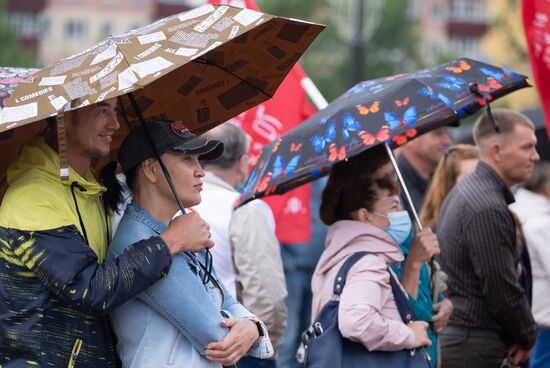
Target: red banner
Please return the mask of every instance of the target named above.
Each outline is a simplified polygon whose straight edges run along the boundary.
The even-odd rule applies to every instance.
[[[251,162],[255,162],[263,146],[297,125],[316,112],[309,102],[300,81],[307,76],[300,66],[296,65],[292,70],[271,99],[241,114],[232,120],[251,136]],[[300,243],[309,241],[311,236],[310,197],[310,185],[305,185],[281,195],[268,197],[264,199],[271,207],[276,223],[276,234],[280,243]],[[256,10],[260,10],[253,0],[208,0],[209,3],[218,4],[224,4]]]
[[[259,11],[259,9],[254,0],[207,0],[209,3],[214,4],[222,4],[229,5],[237,7],[246,8]]]
[[[546,123],[547,131],[550,139],[550,40],[550,1],[546,0],[522,0],[523,23],[528,46],[529,57],[538,92],[540,97]]]

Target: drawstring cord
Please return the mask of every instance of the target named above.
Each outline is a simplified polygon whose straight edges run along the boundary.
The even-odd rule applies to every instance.
[[[195,260],[200,266],[203,271],[202,280],[203,284],[205,285],[210,281],[217,287],[222,295],[222,301],[223,299],[223,292],[221,288],[215,279],[212,275],[213,269],[213,258],[212,254],[209,249],[205,249],[206,252],[205,257],[205,264],[199,261],[193,252],[185,252],[188,256]],[[189,211],[194,212],[196,211],[192,208],[189,208]]]
[[[194,254],[192,255],[200,267],[203,271],[202,281],[204,285],[210,281],[219,291],[221,296],[222,302],[222,306],[225,299],[224,293],[220,285],[217,280],[213,277],[212,273],[213,265],[212,256],[210,252],[206,249],[205,260],[206,265],[204,265],[198,260]],[[190,253],[189,251],[185,253]]]
[[[78,183],[78,182],[74,181],[71,184],[71,192],[75,205],[80,224],[84,239],[87,245],[90,246],[88,239],[86,230],[83,221],[78,205],[78,203],[75,194],[74,189],[77,188],[82,192],[86,192],[88,190]]]
[[[483,95],[479,89],[479,85],[476,83],[470,83],[469,87],[470,91],[484,101],[485,101],[485,104],[487,115],[489,122],[497,134],[500,134],[500,129],[497,124],[492,114],[491,107],[490,108],[489,98],[486,99]]]
[[[104,205],[104,214],[106,230],[106,240],[107,240],[106,244],[109,245],[111,240],[108,220],[109,220],[107,208]]]
[[[88,246],[90,246],[85,226],[81,215],[76,197],[74,190],[76,188],[80,190],[80,192],[86,192],[87,190],[82,185],[75,181],[71,182],[71,192],[76,209],[82,231],[83,236],[85,241]],[[108,245],[110,242],[110,233],[108,219],[107,209],[104,207],[104,214],[106,230],[106,244]]]

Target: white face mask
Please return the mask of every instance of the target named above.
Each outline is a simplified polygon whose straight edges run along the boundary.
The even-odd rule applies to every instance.
[[[374,212],[378,215],[387,218],[389,222],[389,226],[385,230],[388,235],[399,245],[402,245],[409,237],[412,231],[412,223],[407,211],[401,211],[390,212],[386,215]]]

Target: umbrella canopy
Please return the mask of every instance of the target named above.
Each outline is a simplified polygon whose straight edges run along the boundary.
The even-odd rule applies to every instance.
[[[21,129],[11,130],[0,133],[1,158],[0,161],[0,172],[5,173],[10,164],[19,153],[20,142],[26,141],[33,137],[45,128],[45,123],[43,124],[34,124],[33,129]],[[16,86],[39,69],[12,67],[0,67],[0,110],[1,110]],[[0,188],[5,188],[5,174],[0,179]],[[3,194],[3,189],[0,193]]]
[[[108,39],[90,48],[38,71],[21,81],[4,104],[0,116],[0,136],[4,139],[0,153],[1,171],[0,180],[5,181],[5,169],[12,160],[11,153],[18,150],[20,145],[45,127],[44,119],[55,115],[69,104],[73,109],[131,93],[137,102],[140,114],[145,118],[180,120],[196,135],[204,132],[271,97],[298,59],[325,26],[278,17],[255,11],[228,6],[205,5],[193,10],[162,19],[150,25]],[[113,150],[118,147],[129,129],[138,122],[138,115],[127,98],[119,98],[121,128],[113,138]],[[7,152],[7,138],[12,151]]]
[[[349,90],[340,97],[296,128],[288,132],[265,147],[252,170],[239,203],[243,204],[255,198],[284,192],[328,173],[333,164],[360,153],[380,143],[387,143],[392,146],[399,146],[419,135],[436,128],[457,121],[462,117],[475,112],[489,101],[528,85],[526,77],[511,71],[469,59],[461,59],[438,66],[414,72],[360,83]]]
[[[205,5],[193,10],[162,19],[152,24],[118,36],[114,36],[90,48],[39,71],[18,86],[0,114],[0,132],[18,126],[57,114],[66,103],[72,101],[75,108],[133,92],[144,117],[160,117],[183,121],[195,134],[204,131],[271,97],[294,64],[322,29],[320,25],[278,17],[250,10],[227,6]],[[129,119],[136,118],[131,113]]]

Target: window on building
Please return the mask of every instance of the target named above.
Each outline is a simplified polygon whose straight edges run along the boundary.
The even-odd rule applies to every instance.
[[[18,34],[24,36],[33,36],[37,34],[37,27],[36,14],[29,12],[11,12],[10,15],[10,20],[12,25],[17,33]]]
[[[488,17],[488,0],[452,0],[451,5],[451,15],[452,19],[462,21],[487,21]]]
[[[71,40],[83,40],[86,36],[87,28],[83,21],[77,20],[68,20],[65,24],[65,38]]]
[[[469,37],[451,37],[450,43],[451,51],[459,55],[476,59],[480,59],[479,38]]]
[[[134,30],[139,28],[143,26],[142,25],[137,23],[135,23],[131,25],[128,28],[128,30]]]
[[[418,0],[409,0],[408,3],[408,13],[411,17],[415,18],[419,18],[421,14],[420,1]]]
[[[50,19],[48,18],[42,18],[39,23],[39,35],[42,40],[44,40],[50,37],[51,25]]]
[[[437,22],[438,22],[442,21],[443,17],[443,10],[441,4],[437,3],[436,2],[433,6],[432,10],[433,20]]]
[[[489,14],[490,8],[488,0],[480,0],[476,2],[475,14],[476,12],[477,16],[477,19],[481,21],[485,21],[485,22],[489,21],[490,16]]]
[[[101,28],[101,32],[100,36],[102,40],[103,39],[108,37],[114,34],[114,29],[113,25],[109,22],[105,22],[102,26]]]

